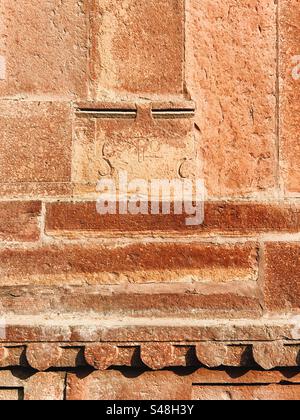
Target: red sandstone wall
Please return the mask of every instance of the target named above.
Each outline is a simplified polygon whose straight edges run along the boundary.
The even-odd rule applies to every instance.
[[[300,0],[64,0],[2,0],[0,6],[0,311],[2,329],[0,355],[0,399],[300,399],[299,355],[300,345],[300,143],[298,134],[300,121]],[[185,215],[98,215],[96,208],[98,179],[117,176],[119,170],[127,170],[129,178],[204,179],[207,192],[203,225],[186,227]]]

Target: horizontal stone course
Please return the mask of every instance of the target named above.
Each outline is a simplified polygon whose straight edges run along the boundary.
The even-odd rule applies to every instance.
[[[208,370],[203,368],[192,371],[188,369],[182,369],[175,372],[169,371],[163,371],[153,372],[138,368],[117,370],[113,369],[103,372],[93,372],[86,368],[78,368],[77,374],[69,371],[58,371],[37,372],[27,368],[1,369],[0,376],[0,400],[127,400],[131,399],[142,400],[228,400],[299,400],[299,376],[296,369],[274,370],[270,372],[264,372],[260,370],[252,370],[234,369],[231,373],[226,370]],[[112,405],[117,411],[119,404]]]
[[[232,386],[228,385],[212,386],[214,385],[204,386],[193,386],[192,399],[202,401],[217,401],[228,400],[235,401],[233,400],[242,401],[268,401],[273,400],[277,401],[281,400],[290,401],[298,401],[300,397],[300,385],[295,385],[283,386],[279,384],[277,385],[259,385],[251,384],[247,386],[243,385]]]
[[[112,284],[151,283],[175,283],[206,282],[225,283],[237,281],[256,281],[258,265],[258,246],[252,242],[245,244],[227,245],[170,243],[152,244],[135,244],[123,246],[83,245],[48,245],[15,249],[9,248],[0,250],[0,281],[2,285],[60,285]]]
[[[185,372],[181,375],[166,371],[152,372],[144,372],[136,370],[136,375],[130,375],[128,370],[118,371],[94,372],[90,374],[77,375],[72,373],[67,375],[67,390],[66,395],[68,400],[127,400],[131,399],[140,400],[216,400],[299,400],[300,392],[299,378],[295,382],[288,380],[292,372],[281,373],[275,370],[271,375],[261,372],[236,370],[237,377],[226,372],[201,369],[193,373]],[[211,378],[215,378],[215,383],[211,383]],[[281,381],[285,381],[286,385],[281,385]]]
[[[54,311],[62,316],[66,316],[76,313],[85,316],[92,314],[103,317],[120,316],[151,317],[167,317],[171,319],[175,317],[195,319],[228,317],[229,318],[248,317],[255,318],[261,316],[260,295],[258,287],[255,282],[248,284],[236,282],[227,284],[172,284],[139,284],[107,286],[67,286],[63,287],[27,286],[3,287],[0,294],[0,314],[5,317],[9,314],[26,316],[37,315],[51,316]],[[14,299],[10,299],[13,294]]]
[[[131,380],[122,373],[116,371],[112,372],[95,372],[90,375],[83,378],[74,374],[69,374],[67,378],[67,400],[137,400],[141,399],[150,400],[189,400],[191,396],[191,390],[187,377],[177,375],[172,372],[146,372],[137,376]]]
[[[263,233],[282,232],[295,233],[300,231],[300,205],[294,204],[247,202],[206,202],[204,206],[204,224],[197,226],[186,226],[186,219],[191,216],[185,213],[181,215],[174,214],[174,204],[171,205],[171,215],[156,215],[150,214],[151,206],[147,205],[149,209],[149,215],[126,215],[114,214],[100,215],[97,211],[96,202],[60,202],[46,204],[46,233],[50,235],[76,237],[84,235],[100,235],[133,234],[140,235],[165,233],[204,234],[208,235],[221,234],[237,236],[242,235],[254,235]]]
[[[289,345],[299,341],[300,334],[295,334],[295,318],[271,320],[267,317],[254,320],[236,319],[231,320],[227,318],[213,320],[167,317],[162,318],[148,317],[139,318],[135,317],[100,317],[96,315],[84,316],[80,314],[60,315],[49,317],[49,315],[37,316],[8,315],[5,319],[5,333],[0,339],[1,343],[46,343],[53,342],[81,343],[85,342],[92,343],[98,342],[105,343],[168,342],[180,343],[204,341],[244,342],[259,341],[265,342],[272,341],[287,341]]]

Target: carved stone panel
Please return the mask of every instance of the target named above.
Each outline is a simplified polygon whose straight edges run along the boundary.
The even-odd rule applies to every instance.
[[[76,194],[95,193],[98,181],[103,178],[115,178],[117,185],[120,171],[126,171],[129,181],[137,179],[149,180],[156,179],[165,180],[183,179],[188,178],[193,179],[201,173],[196,161],[198,147],[197,136],[193,125],[192,111],[158,110],[151,110],[150,105],[137,106],[137,111],[121,112],[121,118],[110,118],[118,111],[106,112],[102,111],[80,112],[77,115],[74,144],[73,169],[73,179]],[[98,114],[101,118],[96,118]]]

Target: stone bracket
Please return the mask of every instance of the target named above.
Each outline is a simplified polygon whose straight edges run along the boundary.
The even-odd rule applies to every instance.
[[[217,368],[222,366],[227,367],[261,368],[267,370],[283,367],[300,367],[300,343],[278,341],[276,342],[217,342],[171,343],[160,342],[150,343],[117,343],[113,342],[105,343],[32,343],[27,345],[15,343],[7,344],[0,348],[0,367],[5,368],[15,366],[30,367],[38,371],[45,371],[51,368],[69,368],[90,366],[96,370],[106,370],[112,367],[134,367],[139,368],[146,367],[152,370],[158,370],[177,367],[200,367]]]

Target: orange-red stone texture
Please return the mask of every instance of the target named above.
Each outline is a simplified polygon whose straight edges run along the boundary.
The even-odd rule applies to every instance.
[[[280,12],[279,17],[279,47],[280,57],[279,68],[280,72],[279,76],[280,98],[280,154],[282,161],[282,181],[286,195],[300,196],[300,147],[299,143],[300,105],[300,55],[299,51],[300,33],[298,26],[300,15],[300,5],[298,0],[283,0],[279,2],[279,8]]]
[[[299,273],[300,193],[299,121],[300,58],[300,0],[131,0],[1,1],[0,8],[0,393],[0,399],[181,399],[192,400],[299,399],[300,303]],[[119,170],[127,170],[129,180],[136,178],[192,179],[204,177],[207,192],[203,225],[186,226],[186,214],[155,215],[99,215],[96,206],[98,180],[109,177],[117,180]]]
[[[201,148],[203,157],[204,175],[209,193],[214,196],[245,196],[261,193],[270,193],[276,185],[276,13],[276,3],[272,0],[225,0],[205,0],[200,2],[196,0],[187,0],[187,22],[186,67],[187,87],[198,107],[196,122],[201,138]]]
[[[118,171],[126,171],[128,180],[142,179],[146,180],[157,179],[178,179],[179,173],[182,178],[193,178],[193,168],[196,168],[197,148],[197,143],[194,132],[193,120],[189,118],[156,118],[152,115],[150,106],[138,106],[136,119],[128,118],[85,118],[79,114],[75,124],[73,163],[74,168],[73,177],[77,194],[91,191],[95,193],[100,176],[105,177],[113,177],[118,185]]]
[[[236,203],[220,202],[205,203],[204,223],[198,226],[188,227],[186,223],[187,214],[177,215],[173,213],[169,215],[118,215],[101,215],[97,213],[96,202],[61,202],[46,204],[46,224],[45,228],[48,235],[58,236],[81,237],[87,235],[101,236],[119,233],[123,235],[132,234],[140,235],[178,233],[204,235],[210,235],[225,234],[234,236],[251,235],[257,235],[263,233],[277,232],[298,233],[300,226],[300,207],[296,204],[285,204],[234,202]]]
[[[136,0],[121,3],[117,0],[89,0],[90,36],[93,42],[90,49],[91,89],[92,99],[128,95],[140,96],[147,95],[182,94],[184,89],[183,77],[184,67],[184,18],[185,14],[184,0],[148,0],[147,2]]]
[[[178,399],[185,400],[278,400],[298,400],[300,395],[299,383],[291,381],[284,386],[279,386],[280,374],[275,372],[271,375],[264,375],[259,372],[251,374],[240,372],[239,379],[235,379],[231,376],[222,372],[200,370],[190,375],[177,375],[172,372],[150,372],[142,373],[133,379],[128,379],[128,374],[117,372],[94,373],[88,376],[81,377],[73,374],[68,375],[67,386],[67,398],[71,400],[99,400],[114,399],[119,400],[142,399],[155,400],[174,400]],[[216,383],[211,382],[213,377]],[[191,386],[191,379],[194,384]]]
[[[249,282],[257,280],[257,259],[258,249],[255,243],[236,245],[184,244],[153,244],[131,245],[117,247],[68,245],[69,246],[50,245],[43,247],[8,249],[1,250],[1,276],[5,284],[56,284],[84,284],[88,281],[95,284],[145,283],[207,282],[225,283],[232,281],[242,281]]]
[[[105,400],[109,399],[124,400],[136,399],[163,400],[225,400],[299,400],[299,375],[294,371],[275,371],[268,373],[260,371],[250,372],[243,370],[235,370],[233,375],[224,372],[200,369],[188,376],[184,371],[182,375],[171,372],[144,372],[136,369],[133,376],[127,369],[121,372],[113,371],[91,373],[85,369],[80,369],[77,373],[43,372],[30,374],[23,369],[13,369],[13,371],[2,370],[0,376],[1,389],[0,394],[0,400],[61,400],[65,399],[72,400]],[[285,385],[280,384],[285,381]]]
[[[71,182],[72,127],[71,122],[71,108],[69,103],[48,102],[10,101],[0,101],[0,125],[1,133],[0,144],[1,148],[0,165],[0,190],[3,195],[13,196],[18,195],[35,194],[45,187],[45,194],[51,193],[54,188],[56,194],[60,195],[60,186]]]
[[[39,220],[42,208],[41,202],[35,201],[21,202],[17,201],[5,202],[0,202],[0,240],[11,242],[34,242],[39,240],[40,236],[40,231]]]
[[[264,255],[265,285],[265,302],[267,309],[273,312],[290,312],[299,310],[300,300],[299,275],[300,267],[299,268],[300,247],[300,243],[286,243],[267,243],[265,246]]]
[[[86,97],[88,76],[87,63],[88,51],[87,47],[88,31],[87,25],[86,6],[89,2],[68,0],[63,2],[57,1],[46,1],[42,3],[37,0],[26,0],[18,1],[2,0],[0,8],[1,12],[0,28],[0,55],[5,57],[6,67],[6,75],[5,80],[0,81],[0,97],[10,97],[18,99],[24,98],[64,98],[69,99],[81,97]]]

